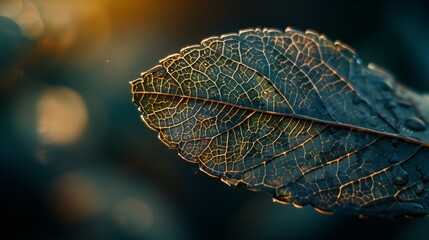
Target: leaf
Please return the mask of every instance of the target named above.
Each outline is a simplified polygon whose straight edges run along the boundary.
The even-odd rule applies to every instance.
[[[322,212],[339,212],[353,214],[388,216],[420,216],[429,214],[429,130],[427,126],[429,119],[429,98],[412,92],[396,84],[388,74],[373,65],[363,66],[351,48],[340,42],[333,43],[324,36],[310,31],[302,32],[288,28],[286,31],[253,29],[206,39],[200,45],[187,47],[161,61],[159,65],[146,72],[142,73],[142,77],[132,82],[133,101],[142,113],[142,119],[151,128],[159,132],[159,138],[171,148],[177,148],[180,156],[187,161],[199,164],[201,170],[211,176],[219,177],[227,184],[233,186],[244,185],[253,190],[261,190],[273,193],[275,201],[302,206],[310,204]]]

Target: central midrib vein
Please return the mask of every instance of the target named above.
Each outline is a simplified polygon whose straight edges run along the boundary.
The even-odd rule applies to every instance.
[[[237,108],[268,114],[280,116],[284,116],[298,119],[307,120],[336,127],[353,129],[355,130],[383,136],[397,139],[426,147],[429,147],[429,143],[424,142],[418,139],[413,138],[391,133],[382,132],[380,131],[358,126],[325,120],[314,118],[308,116],[296,114],[281,113],[272,111],[257,109],[221,101],[190,96],[179,95],[175,94],[155,92],[137,91],[133,91],[133,94],[142,94],[161,95],[173,97],[183,98],[196,100],[200,101],[209,102],[226,105]]]

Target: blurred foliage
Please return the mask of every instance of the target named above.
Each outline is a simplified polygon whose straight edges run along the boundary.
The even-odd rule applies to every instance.
[[[392,220],[372,218],[362,220],[343,215],[323,216],[309,208],[298,209],[269,202],[271,196],[261,193],[254,194],[242,189],[232,190],[218,181],[197,172],[196,166],[181,161],[174,151],[166,151],[159,141],[154,140],[156,133],[149,130],[141,122],[131,100],[129,81],[136,78],[160,59],[184,46],[196,44],[203,38],[250,27],[270,27],[283,29],[287,26],[303,29],[310,28],[353,46],[365,62],[372,62],[391,71],[397,79],[412,88],[422,91],[429,91],[429,10],[425,4],[416,2],[393,3],[389,1],[352,2],[348,1],[191,1],[37,0],[1,0],[0,5],[0,154],[1,208],[4,221],[2,234],[8,239],[201,239],[236,238],[259,239],[329,239],[337,237],[366,238],[421,239],[428,235],[427,219],[405,220]]]

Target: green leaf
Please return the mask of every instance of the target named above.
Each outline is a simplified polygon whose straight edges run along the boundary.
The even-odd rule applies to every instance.
[[[142,77],[132,82],[133,101],[139,108],[144,122],[151,128],[159,132],[159,137],[167,146],[178,149],[179,155],[185,160],[199,164],[201,170],[211,176],[219,177],[227,184],[233,186],[243,185],[253,190],[261,190],[273,193],[276,201],[302,206],[310,204],[320,211],[383,216],[420,216],[429,214],[428,180],[429,176],[429,99],[397,85],[387,73],[372,65],[364,66],[351,48],[340,42],[333,43],[324,36],[310,31],[302,32],[288,28],[284,31],[252,29],[202,40],[201,45],[187,47],[161,61],[159,65],[144,73]]]

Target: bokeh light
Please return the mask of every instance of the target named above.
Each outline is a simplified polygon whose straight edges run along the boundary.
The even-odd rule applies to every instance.
[[[68,88],[62,87],[50,87],[43,91],[41,96],[37,103],[37,120],[38,124],[37,131],[40,137],[42,143],[47,144],[67,145],[73,143],[80,138],[87,125],[88,117],[86,107],[82,97],[74,91]]]
[[[52,207],[53,211],[60,220],[68,224],[74,224],[83,222],[96,216],[102,210],[103,200],[98,192],[98,190],[91,181],[84,176],[76,172],[70,172],[59,177],[54,181],[51,188],[52,196]]]
[[[133,198],[128,198],[120,201],[114,208],[112,213],[114,220],[119,226],[122,229],[126,232],[133,234],[142,234],[148,230],[152,226],[154,219],[153,211],[149,205],[145,202],[139,199]]]
[[[43,33],[44,29],[44,25],[40,17],[39,11],[34,4],[30,1],[13,0],[9,0],[2,3],[3,7],[3,11],[1,11],[0,15],[8,17],[12,19],[20,26],[21,30],[26,37],[31,38],[35,38],[40,37]]]

